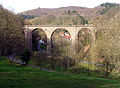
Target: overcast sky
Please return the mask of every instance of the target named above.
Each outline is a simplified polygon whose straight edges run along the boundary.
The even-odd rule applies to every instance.
[[[120,0],[0,0],[0,3],[3,7],[8,9],[11,10],[16,13],[29,10],[39,8],[37,7],[44,8],[56,8],[60,7],[73,6],[79,6],[92,8],[106,2],[115,3],[120,3]]]

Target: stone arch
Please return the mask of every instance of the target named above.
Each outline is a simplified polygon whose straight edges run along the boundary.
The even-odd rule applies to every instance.
[[[72,42],[71,35],[69,31],[64,28],[58,28],[54,30],[51,35],[51,48],[52,48],[55,46],[53,45],[54,41],[55,37],[54,39],[53,37],[56,32],[58,32],[58,35],[61,36],[61,38],[62,40],[62,36],[64,38],[65,38],[64,42],[65,40],[68,44],[69,42],[71,47]],[[56,38],[57,38],[57,37],[56,36]],[[62,42],[62,41],[61,41],[61,42]]]
[[[79,28],[77,31],[77,36],[78,34],[81,30],[88,30],[92,33],[93,30],[91,28],[83,27],[84,28]]]
[[[77,44],[78,50],[76,51],[80,52],[80,50],[83,50],[83,52],[87,52],[91,46],[93,41],[93,37],[92,30],[88,28],[81,28],[77,33]]]
[[[64,29],[65,30],[71,35],[71,31],[67,29],[64,27],[56,27],[51,29],[53,30],[49,32],[51,33],[48,34],[50,34],[50,38],[51,38],[55,31],[58,30]]]
[[[45,31],[43,29],[39,28],[35,28],[35,29],[31,31],[32,37],[32,41],[31,39],[32,43],[32,50],[35,51],[40,51],[48,49],[47,48],[47,35]]]

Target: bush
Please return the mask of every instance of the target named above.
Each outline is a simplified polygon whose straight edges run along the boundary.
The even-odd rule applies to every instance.
[[[32,54],[32,58],[31,58],[34,65],[41,66],[39,67],[49,68],[49,70],[52,66],[52,59],[50,55],[49,54],[49,53],[42,51],[40,52],[35,52]]]
[[[20,56],[21,56],[20,59],[21,59],[23,63],[25,63],[26,66],[28,63],[29,60],[30,62],[31,53],[29,49],[25,50]]]
[[[98,65],[100,71],[104,72],[104,76],[105,78],[109,78],[109,77],[114,69],[115,69],[115,65],[111,62],[113,61],[107,60],[106,59],[102,62],[98,64],[100,65]]]

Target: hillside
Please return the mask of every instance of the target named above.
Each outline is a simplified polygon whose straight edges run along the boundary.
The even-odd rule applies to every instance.
[[[28,24],[37,25],[82,25],[90,23],[91,24],[90,22],[92,18],[95,18],[100,16],[104,14],[109,10],[112,8],[116,7],[120,7],[120,5],[115,3],[104,3],[94,8],[90,8],[75,6],[62,7],[58,8],[40,8],[40,7],[36,9],[31,10],[20,13],[17,15],[20,15],[20,17],[24,17],[26,19],[33,19],[29,21],[30,23]]]
[[[26,11],[18,14],[29,15],[38,16],[53,15],[58,16],[65,15],[69,15],[70,14],[69,11],[71,12],[71,15],[78,15],[78,14],[85,17],[89,17],[99,15],[99,13],[97,13],[98,11],[103,9],[105,7],[98,7],[100,6],[93,8],[80,7],[74,6],[71,6],[67,7],[55,8],[51,9],[53,8],[39,8],[28,11]]]
[[[120,88],[120,81],[114,80],[105,79],[101,78],[92,77],[88,77],[77,75],[58,73],[56,73],[48,72],[33,68],[29,67],[25,67],[18,64],[14,63],[14,66],[11,66],[8,62],[7,60],[0,60],[0,88]]]

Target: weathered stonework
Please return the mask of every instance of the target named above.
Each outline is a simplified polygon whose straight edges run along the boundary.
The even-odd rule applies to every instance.
[[[47,44],[47,49],[50,50],[51,48],[51,38],[53,33],[58,29],[60,30],[61,28],[66,30],[70,33],[72,41],[72,45],[74,45],[75,41],[76,41],[78,36],[78,32],[83,29],[89,29],[90,30],[92,34],[93,40],[95,40],[94,30],[92,26],[45,26],[38,25],[34,26],[25,26],[25,37],[29,43],[31,45],[28,47],[32,49],[32,40],[31,42],[32,38],[32,31],[33,31],[38,28],[39,29],[41,29],[46,33],[47,37],[48,40],[47,41],[48,46]]]

